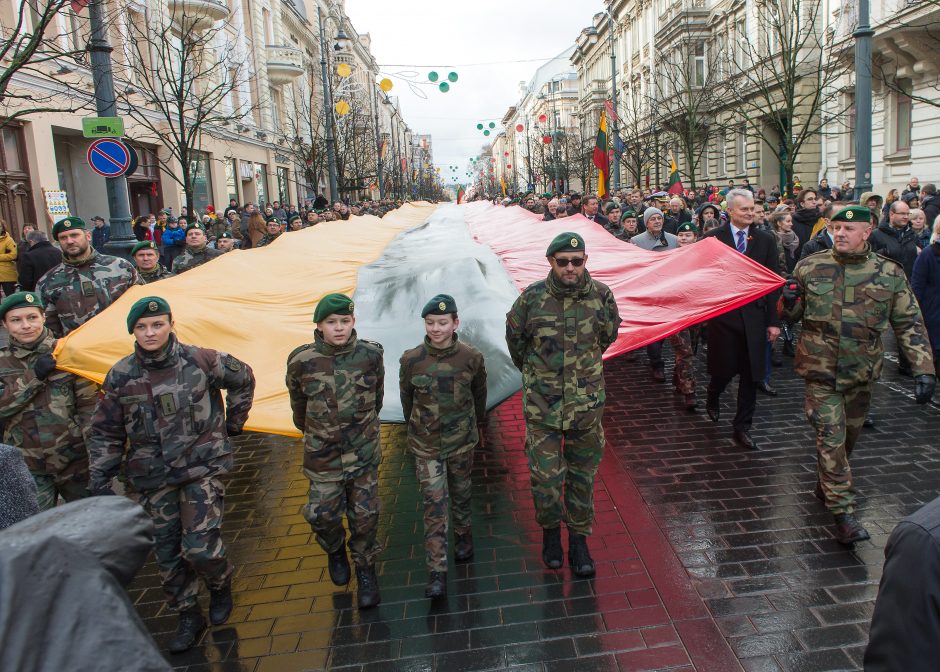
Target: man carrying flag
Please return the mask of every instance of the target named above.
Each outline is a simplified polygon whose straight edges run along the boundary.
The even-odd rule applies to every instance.
[[[609,170],[609,161],[607,131],[606,111],[602,111],[600,118],[599,129],[597,135],[595,147],[593,151],[593,164],[598,170],[598,186],[597,193],[599,198],[604,198],[608,192]]]

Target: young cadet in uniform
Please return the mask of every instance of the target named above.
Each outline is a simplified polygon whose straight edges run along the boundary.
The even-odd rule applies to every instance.
[[[83,403],[82,388],[73,374],[55,370],[56,362],[52,355],[56,344],[55,336],[45,327],[44,307],[38,294],[30,292],[13,293],[0,304],[0,317],[10,336],[10,344],[0,349],[0,425],[4,426],[3,441],[19,449],[37,486],[40,510],[53,508],[59,495],[69,502],[88,495],[88,459],[82,432],[87,417],[93,412],[95,396],[85,397],[85,421],[81,416],[78,406]]]
[[[205,227],[199,222],[194,221],[186,227],[185,244],[185,251],[173,260],[172,270],[173,274],[180,274],[202,265],[225,253],[209,246]]]
[[[404,353],[400,361],[400,394],[405,421],[408,425],[407,446],[415,456],[417,476],[424,494],[424,523],[426,558],[430,578],[424,595],[432,598],[446,596],[448,503],[454,520],[455,558],[458,562],[469,560],[473,554],[471,526],[471,471],[474,449],[482,432],[478,427],[484,421],[486,410],[486,371],[482,354],[472,346],[458,341],[457,329],[459,324],[455,300],[449,295],[441,294],[432,298],[422,311],[426,332],[423,344]]]
[[[288,357],[286,378],[295,426],[304,433],[304,472],[310,481],[309,499],[303,513],[316,535],[317,541],[327,554],[329,575],[335,585],[346,585],[351,578],[342,519],[345,515],[350,530],[349,549],[356,568],[358,587],[357,603],[360,609],[376,607],[381,601],[374,563],[383,547],[376,539],[380,506],[378,491],[378,466],[381,460],[379,415],[383,401],[384,377],[383,348],[377,343],[358,338],[355,328],[354,303],[347,295],[335,293],[324,296],[316,307],[313,320],[316,324],[314,343],[298,347]]]
[[[163,266],[160,262],[160,256],[156,243],[150,239],[138,242],[132,249],[131,256],[143,281],[148,284],[174,275]]]
[[[682,330],[671,336],[670,340],[675,356],[675,363],[673,375],[673,382],[676,393],[683,396],[685,409],[690,413],[694,413],[697,407],[696,396],[696,387],[693,369],[694,353],[692,348],[694,328],[690,327]],[[679,224],[675,233],[679,247],[695,243],[698,235],[698,229],[692,222],[688,221]]]
[[[233,569],[221,539],[224,487],[219,477],[233,467],[232,447],[228,437],[240,434],[252,405],[255,381],[251,368],[231,355],[178,342],[170,306],[163,298],[152,296],[137,301],[128,312],[127,327],[136,340],[134,353],[116,362],[105,378],[88,442],[92,494],[112,494],[111,481],[123,468],[131,497],[147,511],[155,525],[155,554],[170,608],[180,613],[177,632],[167,647],[172,653],[181,652],[195,645],[206,624],[197,600],[201,575],[210,590],[209,619],[214,626],[225,622],[232,610],[231,579]],[[228,390],[224,405],[221,390]]]
[[[915,375],[915,401],[924,405],[931,399],[936,383],[932,354],[921,312],[901,264],[873,252],[868,240],[871,232],[868,207],[853,205],[840,210],[832,217],[834,248],[802,258],[795,267],[792,279],[785,284],[780,305],[783,318],[793,322],[802,318],[802,329],[796,351],[795,372],[806,380],[804,411],[816,434],[818,480],[815,494],[834,516],[836,539],[845,545],[871,538],[854,514],[855,492],[849,460],[869,408],[874,383],[880,376],[883,364],[882,334],[891,326],[900,350],[908,357]]]

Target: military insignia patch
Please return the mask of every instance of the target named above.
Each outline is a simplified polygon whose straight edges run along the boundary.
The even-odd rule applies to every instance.
[[[230,355],[226,355],[224,362],[225,367],[234,372],[240,371],[242,365],[240,361]]]
[[[446,309],[446,303],[442,301],[438,305],[439,310],[443,310],[442,311]]]
[[[351,300],[348,305],[348,308],[351,310],[355,309],[353,308],[355,307],[353,302]]]
[[[854,217],[854,212],[850,210],[849,211],[845,213],[844,217],[848,220],[852,220]]]
[[[159,308],[158,303],[154,301],[150,301],[148,305],[148,311],[153,312],[157,311]]]
[[[577,239],[578,238],[572,238],[570,242],[571,247],[576,248],[578,247],[579,243]]]
[[[32,303],[36,300],[34,298],[31,294],[27,294],[25,297],[25,301],[28,303]]]

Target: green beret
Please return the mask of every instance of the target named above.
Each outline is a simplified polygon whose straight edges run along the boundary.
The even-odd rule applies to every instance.
[[[288,224],[296,220],[302,220],[301,216],[298,214],[296,214],[288,218]]]
[[[637,213],[631,209],[622,212],[621,219],[634,219],[638,218]]]
[[[265,223],[276,222],[280,224],[279,220],[274,216],[272,215],[265,218]]]
[[[150,296],[141,299],[133,304],[128,314],[127,323],[128,333],[133,333],[134,327],[138,320],[143,317],[150,317],[158,315],[171,315],[171,310],[169,305],[162,297]]]
[[[155,251],[157,250],[156,244],[151,240],[139,241],[132,249],[131,254],[132,258],[138,252],[145,249],[151,249]]]
[[[197,229],[206,232],[205,226],[199,221],[193,221],[187,225],[185,230],[188,234],[188,232],[193,229]]]
[[[438,294],[431,299],[424,307],[421,314],[422,318],[429,314],[440,315],[452,314],[457,313],[457,306],[454,298],[447,294]]]
[[[313,318],[313,322],[317,323],[334,314],[341,315],[352,315],[354,310],[354,301],[349,297],[340,293],[332,293],[323,297],[319,302],[315,310]]]
[[[40,308],[40,312],[44,310],[44,305],[38,293],[21,291],[9,295],[0,302],[0,321],[4,318],[7,312],[15,308],[30,307]]]
[[[677,228],[676,234],[687,232],[691,232],[698,236],[699,231],[695,224],[689,221],[681,223]]]
[[[854,221],[858,220],[866,222],[869,222],[871,218],[871,210],[865,206],[857,205],[851,205],[841,209],[832,216],[831,221]]]
[[[69,216],[56,223],[52,229],[53,238],[56,239],[59,233],[70,230],[83,230],[87,227],[85,221],[78,217],[74,216]]]
[[[572,232],[566,232],[560,234],[553,239],[547,249],[546,256],[551,256],[558,252],[584,251],[585,246],[583,238],[579,234]]]
[[[550,199],[553,198],[553,195],[549,193],[543,193],[542,196],[542,198],[546,198]]]
[[[223,231],[218,237],[218,238],[223,239],[233,239],[233,234],[229,231]]]

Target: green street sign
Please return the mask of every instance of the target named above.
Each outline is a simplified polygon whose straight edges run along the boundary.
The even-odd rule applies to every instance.
[[[86,138],[119,138],[124,136],[124,126],[123,119],[118,117],[91,117],[82,119],[83,135]]]

